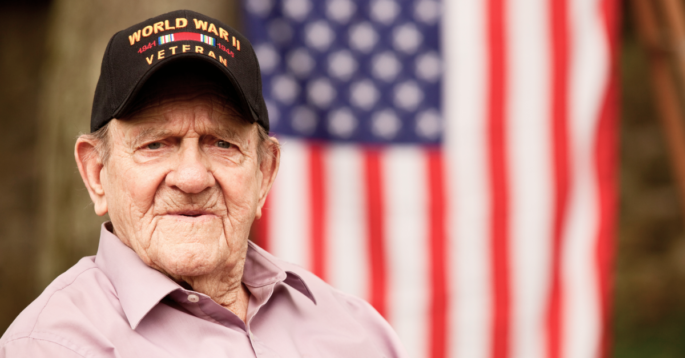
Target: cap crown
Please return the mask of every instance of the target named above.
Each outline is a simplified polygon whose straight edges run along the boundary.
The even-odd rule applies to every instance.
[[[113,118],[117,118],[125,114],[134,97],[146,81],[161,67],[178,59],[191,58],[210,63],[220,69],[234,86],[246,113],[251,113],[250,121],[258,123],[268,131],[269,127],[268,113],[262,94],[261,76],[257,59],[253,49],[248,39],[231,27],[217,20],[190,10],[177,10],[147,20],[116,33],[110,40],[104,55],[100,75],[94,97],[91,120],[91,131],[97,131]]]

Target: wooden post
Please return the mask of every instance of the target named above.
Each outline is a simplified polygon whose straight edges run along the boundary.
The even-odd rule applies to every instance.
[[[685,208],[685,127],[675,77],[670,68],[668,47],[665,46],[654,7],[657,3],[652,0],[632,0],[633,12],[639,35],[649,59],[649,65],[655,102],[659,114],[659,118],[667,143],[671,165],[683,208]],[[685,38],[685,25],[682,12],[677,0],[661,0],[668,15],[666,15],[669,28],[673,33],[672,39],[679,39],[681,47]],[[685,71],[685,65],[681,56],[682,69]],[[683,73],[683,79],[685,82],[685,72]]]
[[[685,82],[685,14],[680,0],[661,0],[662,13],[665,18],[668,31],[667,39],[670,43],[670,48],[674,57],[674,61],[679,73],[681,87]]]

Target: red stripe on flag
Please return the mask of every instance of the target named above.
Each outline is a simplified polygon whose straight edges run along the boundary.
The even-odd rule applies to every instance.
[[[384,249],[385,232],[384,227],[384,201],[382,187],[383,180],[381,168],[381,152],[377,149],[365,149],[364,154],[365,198],[366,199],[369,260],[370,273],[369,278],[369,301],[381,315],[385,316],[386,312],[386,279]]]
[[[312,272],[324,280],[326,280],[325,260],[326,250],[325,244],[326,216],[325,210],[326,206],[324,164],[323,156],[324,149],[322,144],[318,143],[314,143],[309,145],[309,156],[308,160],[309,168],[310,196],[310,201],[309,205],[310,213],[310,236]]]
[[[562,307],[561,256],[562,238],[568,202],[570,180],[568,130],[568,91],[569,81],[568,77],[569,69],[569,33],[566,9],[567,5],[566,0],[555,0],[549,2],[550,9],[551,49],[551,83],[552,91],[551,98],[552,162],[554,181],[554,207],[552,228],[551,263],[551,283],[549,303],[547,315],[547,357],[552,358],[560,358],[562,350]]]
[[[446,256],[447,252],[445,225],[445,196],[443,162],[442,152],[438,149],[428,149],[427,154],[427,165],[429,197],[429,213],[430,267],[431,288],[430,305],[429,344],[429,357],[434,358],[446,357],[448,331],[447,319],[449,315],[447,311],[447,277],[448,269]]]
[[[505,108],[506,104],[505,92],[507,88],[505,29],[506,29],[506,12],[504,0],[489,0],[488,5],[489,86],[488,115],[489,137],[489,159],[491,194],[491,214],[492,218],[491,235],[491,255],[493,304],[492,313],[492,358],[506,358],[509,354],[510,324],[509,239],[508,235],[509,223],[508,210],[509,206],[508,177],[506,158],[507,153]]]
[[[616,168],[618,167],[618,162],[616,150],[617,146],[618,94],[618,76],[616,72],[618,59],[617,51],[618,47],[619,15],[618,4],[617,0],[604,0],[602,6],[602,14],[604,19],[609,46],[609,61],[610,68],[607,92],[603,100],[595,146],[595,167],[598,176],[599,198],[599,230],[596,249],[596,268],[598,273],[599,297],[600,302],[602,327],[600,344],[600,357],[610,357],[609,324],[610,320],[612,288],[611,284],[614,254],[614,243],[617,200],[616,196],[617,188]]]
[[[262,208],[262,214],[261,218],[256,220],[253,224],[252,229],[252,236],[255,243],[266,251],[270,251],[269,234],[269,198],[268,195]]]

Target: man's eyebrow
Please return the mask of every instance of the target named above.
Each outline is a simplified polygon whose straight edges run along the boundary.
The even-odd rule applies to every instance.
[[[155,127],[150,127],[143,129],[133,138],[132,142],[135,147],[150,139],[161,138],[165,138],[173,136],[173,132],[168,130]],[[233,129],[225,127],[221,127],[208,133],[202,133],[205,135],[211,135],[216,137],[222,139],[234,142],[242,147],[246,145],[246,141]]]
[[[151,138],[164,138],[172,134],[171,131],[154,127],[149,127],[142,130],[133,138],[133,143],[135,147],[139,146],[143,142]]]
[[[221,127],[217,129],[216,128],[215,135],[221,138],[236,140],[238,140],[240,137],[236,131],[230,128],[222,127]]]

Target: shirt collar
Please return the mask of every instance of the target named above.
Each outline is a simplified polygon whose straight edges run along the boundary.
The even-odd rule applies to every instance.
[[[310,299],[316,305],[316,300],[308,286],[301,276],[289,270],[285,270],[275,257],[252,242],[248,242],[248,249],[244,269],[242,281],[249,287],[260,287],[272,284],[276,282],[283,282],[287,284]]]
[[[170,293],[179,289],[184,290],[181,286],[162,273],[146,265],[132,249],[127,246],[116,236],[107,229],[112,225],[108,221],[101,226],[100,240],[95,262],[112,283],[131,328],[135,329],[148,312]],[[291,271],[284,270],[276,258],[253,243],[248,241],[248,248],[243,277],[242,281],[249,287],[261,287],[279,282],[284,282],[316,303],[315,299],[308,286],[300,276]]]

